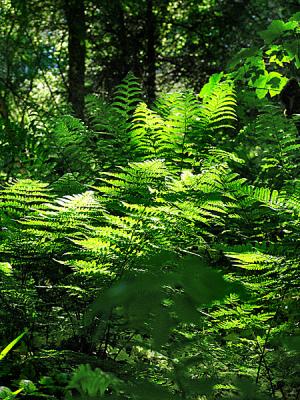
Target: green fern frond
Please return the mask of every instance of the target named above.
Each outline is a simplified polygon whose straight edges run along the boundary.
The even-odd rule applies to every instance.
[[[199,103],[193,93],[189,92],[186,92],[174,98],[168,117],[166,119],[166,125],[170,143],[173,143],[173,150],[176,154],[175,158],[172,154],[168,157],[176,163],[181,171],[185,166],[189,166],[194,162],[193,157],[192,158],[194,145],[193,141],[195,133],[193,129],[199,117],[200,113]]]
[[[219,164],[226,162],[234,162],[238,164],[244,164],[245,162],[243,158],[238,157],[235,153],[226,151],[215,147],[209,147],[207,150],[208,155],[210,156],[207,160],[208,164],[213,162]]]
[[[229,82],[222,82],[215,86],[210,96],[206,97],[204,100],[199,118],[199,124],[204,132],[210,133],[209,132],[225,128],[234,128],[234,123],[237,118],[235,109],[237,104],[236,99],[235,91],[232,84]]]
[[[86,117],[88,121],[88,124],[91,129],[99,134],[106,135],[114,135],[113,129],[115,124],[113,123],[116,118],[115,111],[111,104],[106,101],[102,98],[98,96],[89,94],[89,95],[85,97],[86,107]]]
[[[95,197],[93,191],[87,191],[81,194],[72,195],[68,195],[58,199],[53,203],[49,203],[44,206],[48,207],[43,211],[43,215],[49,220],[50,219],[57,222],[61,224],[61,229],[65,230],[66,229],[72,227],[78,226],[82,223],[87,223],[91,221],[94,217],[99,216],[99,214],[103,209],[100,204]]]
[[[60,163],[63,167],[63,172],[68,171],[68,172],[79,171],[83,174],[84,172],[92,170],[95,168],[95,150],[94,152],[95,145],[93,132],[88,129],[82,121],[72,116],[65,116],[58,118],[54,132],[55,140],[54,144],[58,150],[59,160]]]
[[[293,181],[298,175],[299,154],[300,146],[297,131],[294,125],[282,115],[282,110],[277,106],[273,104],[267,104],[262,110],[260,115],[253,121],[252,121],[241,130],[236,139],[240,144],[236,145],[237,150],[241,157],[244,158],[255,174],[253,177],[253,183],[263,183],[267,186],[278,189],[281,189],[284,183],[289,180]]]
[[[164,158],[169,165],[176,169],[182,170],[183,166],[189,166],[193,161],[191,155],[194,154],[193,129],[199,115],[199,103],[193,93],[189,92],[165,95],[155,103],[154,111],[151,110],[143,103],[139,105],[135,113],[131,134],[135,148],[139,150],[140,158],[143,153],[145,158],[150,157]]]
[[[121,115],[128,127],[130,126],[130,120],[137,105],[141,100],[141,88],[139,83],[133,73],[129,72],[120,85],[117,86],[114,98],[112,105],[117,112]]]
[[[282,259],[279,257],[277,257],[266,254],[261,253],[257,251],[250,252],[246,251],[244,252],[226,252],[225,255],[232,261],[233,265],[239,268],[256,271],[270,269],[276,264],[279,264]]]
[[[116,139],[123,134],[124,124],[123,118],[120,114],[118,109],[112,104],[102,98],[95,95],[88,95],[86,98],[86,111],[88,123],[89,128],[93,131],[95,136],[103,143],[103,139],[111,140]]]
[[[128,161],[133,158],[133,153],[128,145],[128,131],[130,126],[129,115],[120,113],[120,109],[111,103],[95,95],[90,95],[86,97],[86,109],[87,123],[90,130],[90,141],[89,146],[94,157],[97,161],[97,167],[101,170],[109,170],[114,168],[118,165],[127,164]],[[131,108],[137,103],[133,102]],[[132,109],[130,114],[132,117]],[[124,102],[127,100],[124,97]]]
[[[75,175],[76,174],[74,174],[70,172],[65,174],[51,184],[51,188],[52,188],[54,192],[60,196],[76,194],[81,193],[85,190],[85,186],[79,182]]]
[[[162,160],[146,160],[148,161],[130,163],[128,167],[122,167],[120,168],[122,172],[118,173],[102,173],[103,177],[99,180],[107,185],[95,187],[95,189],[111,197],[126,200],[133,199],[133,201],[148,201],[146,200],[152,197],[152,191],[165,185],[166,178],[169,174],[169,172]]]
[[[51,194],[49,190],[49,185],[41,182],[28,179],[24,179],[22,180],[18,180],[12,183],[6,185],[0,192],[0,210],[4,212],[12,218],[19,218],[24,216],[29,213],[32,213],[36,207],[43,207],[42,205],[51,199]]]
[[[80,145],[87,138],[88,134],[87,128],[82,121],[76,118],[69,115],[67,115],[59,118],[57,122],[55,132],[56,140],[58,141],[58,145],[64,148],[70,145],[72,149],[76,149],[76,147]]]
[[[169,144],[169,136],[167,135],[165,123],[161,117],[156,113],[148,108],[145,103],[140,103],[134,113],[132,124],[132,128],[130,133],[131,145],[136,153],[138,158],[146,159],[147,158],[164,158],[164,154]]]

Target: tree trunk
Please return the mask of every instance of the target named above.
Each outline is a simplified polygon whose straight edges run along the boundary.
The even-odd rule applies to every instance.
[[[151,101],[155,100],[156,74],[156,51],[155,46],[156,42],[155,38],[156,34],[155,23],[155,17],[153,11],[153,0],[147,0],[146,21],[146,33],[147,37],[146,60],[147,69],[146,84],[147,98]]]
[[[73,107],[76,116],[80,118],[84,118],[84,100],[85,90],[84,86],[85,78],[85,68],[86,46],[85,47],[86,32],[85,13],[84,0],[64,0],[64,6],[68,29],[68,48],[69,60],[68,83],[68,98]]]

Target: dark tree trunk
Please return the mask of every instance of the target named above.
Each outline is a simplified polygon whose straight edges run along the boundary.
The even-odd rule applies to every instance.
[[[73,107],[76,116],[80,118],[84,118],[84,100],[85,90],[84,86],[85,78],[85,68],[86,46],[85,47],[86,32],[85,13],[84,0],[64,0],[65,12],[68,28],[68,47],[69,61],[68,84],[68,98]]]
[[[3,119],[3,120],[7,122],[8,120],[9,115],[8,106],[6,100],[6,95],[3,96],[3,98],[0,94],[0,115]]]
[[[147,67],[146,86],[147,96],[150,101],[155,100],[156,74],[156,51],[155,46],[156,42],[155,37],[156,36],[155,17],[153,11],[153,0],[147,0],[146,21],[147,48],[146,49],[146,63]]]

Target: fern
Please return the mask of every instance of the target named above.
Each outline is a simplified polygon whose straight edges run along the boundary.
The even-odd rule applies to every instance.
[[[137,105],[141,100],[141,89],[139,84],[133,73],[129,72],[121,84],[117,86],[112,105],[117,112],[121,115],[125,126],[125,130],[129,129],[131,125],[131,119],[134,111]]]
[[[300,146],[297,134],[296,128],[283,117],[278,107],[269,104],[263,108],[262,112],[257,118],[242,130],[237,138],[237,142],[242,139],[244,143],[251,143],[251,148],[255,147],[255,153],[250,154],[245,145],[239,145],[238,150],[239,154],[246,159],[247,164],[251,166],[252,170],[256,175],[253,179],[254,183],[261,182],[272,188],[281,189],[284,182],[292,181],[297,175],[298,154]]]
[[[154,111],[150,110],[143,102],[136,109],[131,130],[131,144],[136,152],[138,157],[149,158],[161,158],[165,159],[169,166],[180,171],[185,167],[190,166],[194,161],[191,156],[195,153],[193,140],[193,128],[199,114],[199,104],[195,96],[189,92],[181,94],[174,94],[166,95],[159,99],[154,106]]]
[[[166,123],[170,141],[174,144],[174,149],[176,156],[171,160],[179,165],[180,171],[182,171],[184,167],[188,166],[193,163],[191,155],[194,155],[193,146],[193,126],[199,115],[199,104],[193,94],[188,91],[180,96],[178,96],[172,104]]]
[[[9,184],[6,184],[4,188],[0,192],[0,210],[4,213],[11,218],[19,218],[33,212],[35,207],[40,206],[51,198],[50,192],[48,188],[48,184],[40,182],[27,179],[28,180],[19,180]]]
[[[163,158],[167,153],[167,148],[170,147],[169,141],[169,137],[166,131],[165,121],[156,113],[148,108],[145,103],[140,103],[134,112],[134,116],[132,124],[132,128],[130,133],[131,145],[136,153],[137,159],[158,158]]]
[[[125,164],[130,159],[128,143],[128,132],[131,126],[132,117],[136,106],[141,98],[141,90],[139,84],[133,74],[129,73],[122,83],[117,87],[114,100],[111,104],[107,101],[95,96],[87,96],[86,101],[86,108],[87,122],[86,124],[72,116],[65,116],[58,118],[55,130],[55,141],[54,145],[57,147],[59,158],[57,169],[65,173],[79,173],[83,177],[90,177],[95,171],[99,171],[101,168],[106,170],[120,164]]]
[[[96,368],[105,358],[105,368],[117,370],[124,379],[119,397],[143,398],[145,391],[131,381],[145,380],[150,396],[173,398],[183,395],[188,398],[234,396],[238,389],[237,374],[245,375],[255,379],[259,368],[263,369],[261,350],[268,347],[264,361],[273,366],[280,345],[275,342],[282,333],[294,334],[297,330],[296,312],[299,300],[299,190],[294,164],[298,145],[294,130],[287,127],[276,111],[273,119],[281,124],[274,137],[270,107],[234,139],[230,132],[235,122],[236,93],[230,82],[216,82],[203,93],[203,104],[190,92],[163,95],[151,108],[142,102],[137,80],[130,74],[119,87],[113,104],[94,96],[86,98],[87,120],[85,124],[72,117],[61,117],[56,132],[56,139],[62,148],[61,159],[56,165],[57,176],[50,186],[37,181],[21,180],[5,185],[1,191],[0,298],[7,310],[1,318],[1,337],[11,336],[11,319],[21,332],[25,326],[31,326],[33,340],[43,337],[43,343],[34,343],[27,353],[19,358],[29,366],[37,360],[42,370],[67,361],[72,365],[84,364],[73,375],[68,390],[76,390],[84,398],[107,395],[112,396],[111,390],[119,391],[112,376]],[[257,149],[255,139],[242,148],[241,137],[250,138],[253,126],[263,144]],[[256,163],[259,178],[247,174],[251,161]],[[280,165],[284,175],[278,187],[273,183]],[[269,156],[275,142],[276,168]],[[163,379],[166,387],[152,383]],[[92,369],[85,364],[91,361],[96,366]],[[264,375],[262,387],[268,386]],[[247,147],[247,157],[241,150]],[[188,382],[182,390],[181,382]],[[235,143],[234,154],[230,148]]]
[[[88,130],[82,121],[72,116],[63,116],[58,119],[55,130],[55,137],[56,145],[58,145],[60,157],[61,167],[64,173],[81,172],[95,170],[95,164],[93,150],[95,146],[92,132]]]
[[[273,264],[278,264],[283,260],[279,257],[273,256],[256,251],[249,252],[248,250],[242,252],[240,251],[235,253],[233,252],[225,252],[226,256],[229,257],[233,264],[235,266],[249,270],[257,271],[261,270],[270,269],[275,265]]]
[[[61,196],[66,195],[78,194],[83,192],[84,190],[85,192],[85,186],[79,182],[77,177],[72,173],[67,173],[62,176],[52,183],[51,187],[57,195]]]
[[[120,386],[121,381],[115,377],[111,374],[104,372],[98,368],[93,371],[89,365],[80,365],[74,373],[68,385],[68,389],[76,390],[76,392],[86,399],[93,399],[96,397],[102,397],[109,387],[116,389]],[[70,391],[66,398],[69,399],[74,398]]]
[[[86,99],[86,112],[88,120],[88,124],[92,134],[94,145],[93,152],[99,164],[105,170],[113,168],[117,165],[128,163],[129,154],[128,150],[128,132],[129,126],[127,123],[128,116],[121,113],[117,106],[94,95],[89,95]],[[124,102],[127,100],[124,97]]]
[[[232,83],[224,81],[220,83],[214,87],[213,91],[209,95],[204,97],[201,112],[199,119],[199,124],[203,133],[211,135],[215,131],[226,128],[234,129],[234,123],[237,119],[235,109],[237,104],[236,99],[235,92]]]
[[[229,83],[216,85],[211,95],[205,98],[202,107],[192,92],[186,92],[181,94],[175,93],[164,95],[154,104],[154,111],[151,110],[143,103],[138,106],[135,113],[131,130],[131,143],[139,158],[156,157],[165,159],[170,166],[175,170],[181,171],[192,166],[196,167],[200,160],[207,156],[203,150],[212,142],[212,134],[224,128],[233,127],[229,122],[236,119],[235,109],[236,103],[234,91],[232,87]]]
[[[109,102],[102,98],[98,96],[94,95],[89,95],[85,97],[86,107],[86,111],[88,123],[89,127],[98,134],[99,138],[102,135],[114,135],[116,130],[118,129],[118,123],[119,119],[117,115],[113,106]]]

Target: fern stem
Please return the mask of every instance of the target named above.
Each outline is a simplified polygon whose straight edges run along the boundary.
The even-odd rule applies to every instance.
[[[276,320],[283,300],[287,292],[288,288],[287,286],[286,286],[282,295],[278,300],[277,306],[272,320],[269,325],[269,326],[265,340],[263,347],[262,348],[257,340],[256,339],[258,347],[261,353],[258,366],[256,380],[256,385],[258,385],[261,369],[262,365],[264,364],[269,380],[272,392],[272,395],[275,396],[275,390],[273,384],[273,380],[271,376],[271,371],[266,361],[266,356],[265,358],[267,344],[273,327],[273,324]]]

